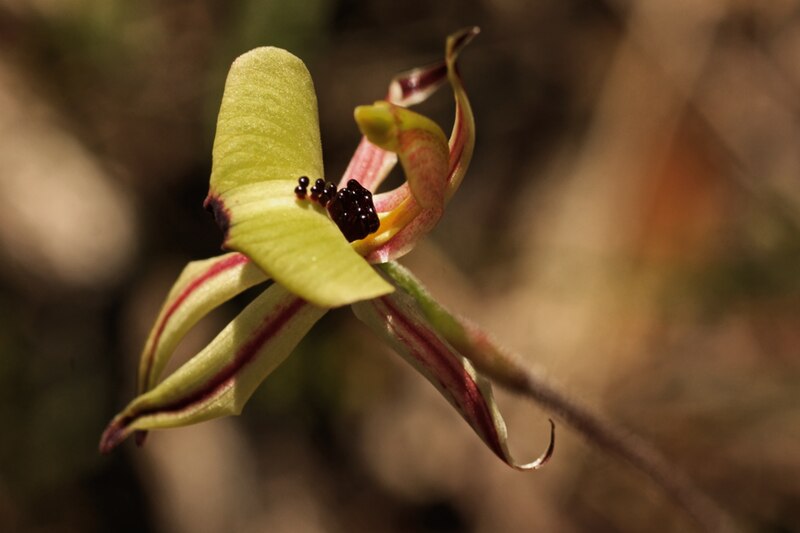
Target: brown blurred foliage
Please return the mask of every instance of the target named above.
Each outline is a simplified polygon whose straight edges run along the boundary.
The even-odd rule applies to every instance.
[[[95,450],[104,423],[133,395],[136,358],[163,296],[185,262],[218,253],[219,233],[200,206],[206,190],[215,118],[227,67],[236,55],[258,45],[284,46],[307,61],[317,87],[327,171],[332,178],[342,171],[358,139],[351,109],[381,97],[392,74],[440,57],[445,35],[465,25],[481,25],[482,35],[463,55],[462,70],[476,114],[479,138],[471,171],[439,229],[406,260],[441,299],[476,320],[587,402],[649,439],[737,519],[745,531],[800,531],[800,87],[800,3],[793,0],[623,0],[313,1],[0,0],[0,510],[0,530],[41,532],[150,531],[391,531],[686,531],[692,525],[643,477],[560,428],[555,458],[545,469],[525,475],[498,462],[430,386],[382,348],[344,311],[330,314],[257,394],[241,418],[155,434],[142,450],[129,445],[105,458]],[[518,455],[537,453],[548,436],[544,414],[519,399],[500,393]],[[182,346],[185,357],[203,345],[242,305],[238,300],[199,325]],[[448,126],[453,105],[445,94],[421,108]]]

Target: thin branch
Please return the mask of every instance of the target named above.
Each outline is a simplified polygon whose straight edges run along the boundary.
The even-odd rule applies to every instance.
[[[527,396],[550,414],[578,432],[591,444],[625,461],[649,477],[704,530],[710,532],[731,532],[736,530],[731,518],[707,496],[676,466],[667,459],[650,443],[576,401],[546,378],[530,368],[520,368],[526,377],[522,382],[502,383],[515,392]]]

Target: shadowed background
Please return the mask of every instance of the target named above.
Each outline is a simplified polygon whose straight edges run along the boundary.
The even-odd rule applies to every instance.
[[[218,254],[221,236],[201,204],[207,189],[214,123],[228,66],[237,55],[260,44],[285,47],[306,61],[317,87],[327,178],[338,179],[359,139],[351,110],[381,97],[394,73],[441,58],[446,35],[466,25],[479,25],[483,32],[461,57],[462,74],[476,113],[478,140],[471,170],[436,232],[405,260],[441,300],[480,323],[583,400],[649,439],[751,531],[800,531],[800,46],[800,3],[792,0],[655,0],[310,1],[0,0],[0,442],[0,531],[308,532],[685,531],[691,526],[642,475],[603,455],[561,426],[552,463],[536,473],[517,474],[494,457],[432,387],[380,344],[346,310],[330,313],[253,398],[241,417],[153,434],[141,450],[128,443],[107,457],[95,451],[103,426],[134,395],[136,360],[162,300],[185,262]],[[525,401],[499,392],[516,455],[531,458],[547,443],[546,415]],[[199,349],[244,305],[245,295],[200,323],[180,347],[184,359]],[[449,130],[453,99],[444,91],[420,108]]]

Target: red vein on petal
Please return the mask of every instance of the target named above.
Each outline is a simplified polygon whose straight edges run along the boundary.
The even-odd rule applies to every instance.
[[[187,410],[196,405],[205,402],[222,393],[233,384],[238,373],[254,360],[259,352],[267,342],[287,324],[293,316],[299,312],[307,303],[301,298],[294,298],[281,308],[269,314],[258,328],[254,330],[249,339],[237,350],[233,360],[225,366],[211,379],[202,387],[193,391],[186,396],[170,403],[150,408],[143,408],[134,414],[130,414],[113,421],[101,436],[100,449],[101,453],[108,453],[130,434],[128,427],[136,420],[147,415],[172,413]]]
[[[452,355],[452,351],[430,330],[423,330],[406,317],[391,301],[388,297],[382,297],[379,302],[387,309],[385,315],[392,318],[398,327],[393,328],[395,332],[414,358],[422,365],[432,370],[432,374],[445,389],[449,391],[468,419],[496,455],[505,461],[508,460],[499,438],[493,418],[478,385],[466,371],[461,363]],[[426,353],[421,353],[415,346],[421,346]],[[426,357],[426,354],[432,355],[436,357]]]
[[[464,127],[463,109],[460,105],[457,106],[456,123],[458,125],[456,129],[455,135],[451,143],[449,160],[450,164],[447,180],[448,184],[449,184],[461,162],[461,160],[465,144],[465,135],[467,128]]]
[[[414,220],[384,243],[373,250],[365,257],[371,262],[383,262],[395,259],[410,249],[416,241],[431,230],[438,222],[441,212],[422,210]],[[445,202],[448,202],[454,191],[452,183],[462,166],[462,158],[467,139],[468,130],[465,126],[462,107],[458,105],[456,111],[456,117],[453,135],[450,144],[450,151],[447,177],[446,182],[448,189],[445,193]],[[410,190],[407,182],[394,190],[374,196],[374,204],[378,212],[382,213],[387,212],[397,207],[404,199],[410,195]],[[432,221],[431,216],[436,216]]]
[[[380,213],[387,213],[395,208],[402,203],[405,199],[409,197],[411,193],[407,182],[405,182],[393,190],[377,194],[373,197],[373,201],[376,211]]]
[[[384,177],[381,171],[386,166],[388,161],[396,158],[395,154],[386,151],[374,145],[368,141],[366,137],[362,138],[341,179],[338,186],[340,188],[345,187],[347,183],[350,179],[355,179],[364,187],[373,193]]]
[[[145,378],[149,381],[153,363],[159,342],[168,322],[175,312],[185,301],[194,292],[202,285],[224,272],[239,265],[249,262],[249,258],[241,254],[237,253],[216,263],[215,263],[200,276],[189,283],[167,309],[160,321],[158,325],[152,342],[146,356],[147,357]],[[140,384],[140,388],[145,386],[145,384]]]
[[[267,341],[275,335],[306,303],[302,298],[295,298],[275,312],[269,314],[258,328],[251,333],[250,338],[237,350],[233,360],[219,371],[217,375],[203,387],[193,392],[186,397],[168,404],[140,412],[138,416],[143,416],[157,412],[162,413],[174,412],[184,410],[195,404],[200,403],[218,394],[231,384],[238,373],[252,361]]]
[[[441,60],[426,66],[410,70],[396,76],[390,83],[389,89],[384,99],[392,103],[406,107],[424,101],[445,83],[447,75],[447,65],[446,60]],[[348,179],[356,179],[363,186],[374,193],[385,177],[382,171],[390,158],[394,155],[371,144],[366,138],[363,136],[348,166],[339,183],[340,188],[346,185]],[[456,54],[460,51],[464,38],[462,37],[455,46]],[[403,192],[408,195],[408,189]]]
[[[412,70],[393,79],[385,100],[401,106],[412,105],[426,99],[428,95],[436,90],[443,84],[447,74],[446,62],[442,60],[430,66]],[[374,193],[385,177],[385,166],[396,157],[395,154],[381,149],[370,142],[363,136],[337,187],[344,187],[350,179],[356,179],[363,186]]]
[[[378,263],[396,259],[406,253],[418,240],[435,226],[441,216],[441,211],[430,211],[422,210],[413,223],[409,224],[385,242],[370,252],[366,257],[369,262]],[[464,151],[469,139],[470,129],[464,114],[464,107],[456,96],[456,110],[449,146],[448,169],[446,179],[445,204],[447,204],[464,177]],[[394,190],[374,196],[375,209],[380,213],[391,211],[411,194],[407,182]],[[460,36],[454,48],[453,57],[457,58],[460,51],[477,33],[474,29]],[[463,92],[463,84],[456,63],[453,65],[454,75]]]

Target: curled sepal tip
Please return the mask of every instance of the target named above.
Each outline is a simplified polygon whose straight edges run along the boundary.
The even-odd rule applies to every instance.
[[[445,59],[447,66],[447,76],[453,90],[456,107],[455,117],[449,143],[450,153],[447,192],[447,200],[450,199],[461,183],[471,160],[474,149],[476,131],[473,112],[463,84],[457,63],[458,56],[463,49],[479,32],[478,27],[472,27],[453,34],[447,38]]]
[[[555,447],[555,424],[552,419],[548,418],[548,421],[550,425],[550,433],[548,446],[542,454],[535,460],[522,468],[523,470],[536,469],[545,465],[553,455]]]
[[[447,145],[446,160],[433,165],[429,161],[418,168],[436,168],[436,180],[419,178],[423,175],[434,176],[431,172],[410,177],[406,163],[403,167],[408,179],[408,184],[389,192],[378,194],[374,197],[376,211],[390,214],[381,222],[385,229],[358,248],[371,263],[382,263],[399,258],[412,249],[416,242],[436,225],[446,205],[460,185],[471,160],[475,142],[475,124],[471,106],[458,70],[457,60],[460,53],[479,31],[474,26],[448,36],[444,62],[421,69],[416,75],[408,74],[400,79],[406,82],[405,87],[394,83],[390,92],[395,94],[389,101],[403,101],[402,95],[417,95],[421,100],[437,88],[444,77],[449,81],[453,91],[455,102],[455,116],[453,126]],[[426,144],[426,154],[438,153],[438,136],[430,135]],[[414,150],[406,150],[406,162],[414,162]],[[377,148],[392,151],[392,144],[376,144]],[[403,163],[404,157],[402,150],[396,152]],[[392,134],[398,130],[387,129],[385,134]],[[414,88],[416,82],[427,89]],[[407,103],[416,103],[413,97]],[[435,136],[437,143],[430,142]]]
[[[391,80],[385,99],[389,103],[406,107],[418,104],[426,100],[448,80],[448,62],[446,58],[426,66],[416,68],[400,73]],[[346,170],[339,183],[340,188],[345,186],[350,179],[356,179],[368,190],[375,192],[394,166],[397,160],[396,155],[369,142],[366,137],[362,138]],[[454,60],[460,52],[479,32],[479,27],[468,27],[451,35],[446,55]],[[385,197],[384,206],[390,208],[390,198]]]
[[[154,388],[136,398],[114,418],[102,435],[99,447],[101,452],[107,453],[137,430],[183,426],[218,417],[238,414],[257,387],[289,354],[326,310],[309,304],[277,284],[273,284],[242,311],[209,345]]]
[[[540,468],[548,461],[554,450],[554,425],[551,420],[550,442],[542,455],[532,462],[522,463],[515,461],[508,450],[506,426],[492,395],[491,384],[475,370],[473,366],[439,335],[435,331],[416,307],[412,298],[403,291],[397,291],[391,295],[353,305],[356,316],[394,347],[397,352],[430,381],[461,415],[491,450],[501,459],[515,469],[528,470]]]
[[[479,27],[475,26],[462,29],[448,36],[446,54],[446,59],[423,67],[415,68],[397,75],[390,84],[389,93],[387,100],[398,105],[409,106],[423,102],[441,86],[447,78],[447,58],[451,58],[454,60],[465,46],[469,44],[480,32]]]

